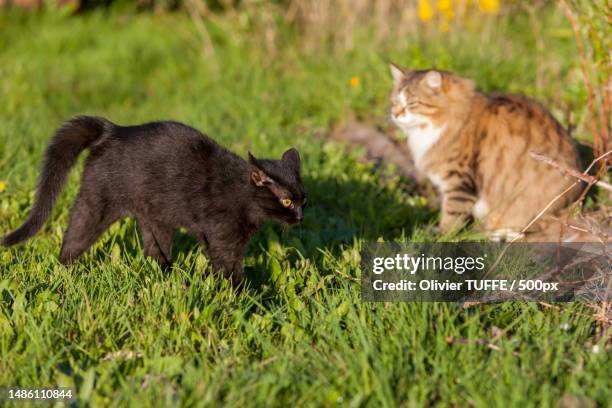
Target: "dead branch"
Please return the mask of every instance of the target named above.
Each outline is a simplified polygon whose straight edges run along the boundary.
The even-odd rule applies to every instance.
[[[580,182],[576,181],[565,190],[552,199],[527,225],[521,230],[521,233],[525,233],[533,224],[539,220],[550,207],[558,200],[566,194],[572,189]],[[612,154],[612,150],[605,153],[594,159],[591,163],[583,173],[583,174],[587,175],[594,165],[603,159]],[[515,241],[521,237],[517,235],[517,238],[513,239],[510,243]]]
[[[583,228],[572,224],[557,217],[552,216],[551,218],[567,228],[581,232],[590,234],[598,239],[602,243],[609,242],[610,238],[609,234],[605,231],[601,230],[597,231],[591,223],[587,221],[585,223],[585,227]],[[584,222],[585,220],[583,217],[582,219]]]
[[[527,230],[540,219],[553,204],[570,191],[580,182],[576,181],[563,191],[556,196],[533,218],[520,232],[517,236],[508,242],[490,269],[489,272],[495,269],[507,251],[511,244],[522,238]],[[603,159],[612,154],[612,151],[609,151],[594,159],[584,172],[583,174],[588,175],[588,173],[596,163]]]
[[[530,151],[529,154],[535,159],[558,169],[562,174],[571,176],[586,182],[587,183],[596,185],[609,191],[612,191],[612,185],[611,185],[588,174],[579,172],[578,170],[570,168],[557,162],[550,158],[546,156]],[[611,153],[611,151],[607,153]]]

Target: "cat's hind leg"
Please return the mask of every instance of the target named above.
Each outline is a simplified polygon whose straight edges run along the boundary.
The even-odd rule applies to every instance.
[[[175,230],[171,227],[164,226],[159,223],[150,220],[144,217],[137,217],[137,221],[142,235],[143,243],[143,249],[145,257],[151,257],[160,265],[161,270],[167,270],[171,265],[172,261],[171,257],[172,253],[172,242],[174,231]]]
[[[99,237],[119,216],[113,211],[109,209],[104,198],[97,195],[92,190],[84,191],[82,188],[70,212],[70,218],[69,225],[64,235],[59,261],[64,264],[69,264],[75,260],[94,243]]]

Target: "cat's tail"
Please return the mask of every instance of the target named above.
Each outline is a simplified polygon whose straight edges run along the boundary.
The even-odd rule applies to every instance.
[[[70,169],[75,163],[81,152],[103,137],[111,132],[115,125],[106,119],[89,116],[77,116],[66,122],[61,128],[57,130],[45,153],[44,162],[37,189],[35,202],[27,219],[19,228],[4,237],[1,242],[3,246],[11,246],[32,237],[44,224],[49,216],[57,198],[63,187]]]

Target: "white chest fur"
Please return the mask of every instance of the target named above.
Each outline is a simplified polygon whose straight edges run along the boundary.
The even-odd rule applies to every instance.
[[[414,162],[418,169],[422,171],[423,158],[431,148],[439,139],[445,128],[446,127],[434,127],[431,123],[422,127],[415,127],[404,132],[407,136],[407,141],[411,151]]]
[[[446,125],[435,127],[429,117],[413,113],[406,107],[400,115],[391,115],[394,122],[403,132],[407,137],[407,141],[411,151],[413,160],[417,168],[422,171],[423,158],[434,144],[436,143],[445,129]],[[399,102],[402,106],[406,106],[406,102],[405,95],[402,93],[398,96]]]

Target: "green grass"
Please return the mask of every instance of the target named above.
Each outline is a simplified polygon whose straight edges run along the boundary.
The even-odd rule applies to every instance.
[[[0,195],[0,232],[19,226],[30,208],[42,153],[53,130],[73,114],[101,114],[122,125],[160,119],[177,119],[199,128],[244,157],[248,149],[258,156],[278,157],[290,145],[300,149],[309,202],[304,225],[292,229],[269,224],[254,238],[245,261],[250,288],[237,294],[220,278],[201,276],[209,262],[192,238],[177,234],[174,267],[166,275],[142,256],[135,224],[128,220],[115,224],[77,265],[68,269],[56,261],[69,208],[77,190],[80,167],[74,171],[52,217],[40,234],[23,246],[0,250],[0,386],[42,387],[73,386],[82,405],[201,405],[448,406],[551,406],[567,394],[607,407],[612,399],[611,362],[603,340],[599,340],[599,353],[592,352],[594,327],[591,309],[575,303],[546,309],[536,304],[515,302],[464,309],[456,303],[361,303],[359,282],[359,249],[366,240],[435,240],[428,227],[437,221],[425,198],[416,196],[409,181],[357,161],[357,153],[349,154],[320,136],[350,113],[384,125],[389,85],[387,60],[420,67],[440,66],[474,78],[482,89],[521,92],[539,97],[559,115],[566,104],[582,108],[584,101],[571,34],[558,12],[541,15],[545,53],[536,58],[533,36],[524,18],[504,17],[484,36],[478,32],[430,36],[378,49],[364,39],[354,52],[302,53],[292,30],[280,32],[282,42],[273,58],[247,38],[248,27],[245,22],[212,26],[217,69],[202,55],[200,42],[189,20],[181,15],[125,15],[96,13],[74,18],[48,13],[24,15],[0,11],[0,177],[8,186]],[[536,85],[536,66],[545,60],[543,86]],[[584,111],[576,108],[580,138]],[[348,86],[352,75],[361,78],[360,87]]]

